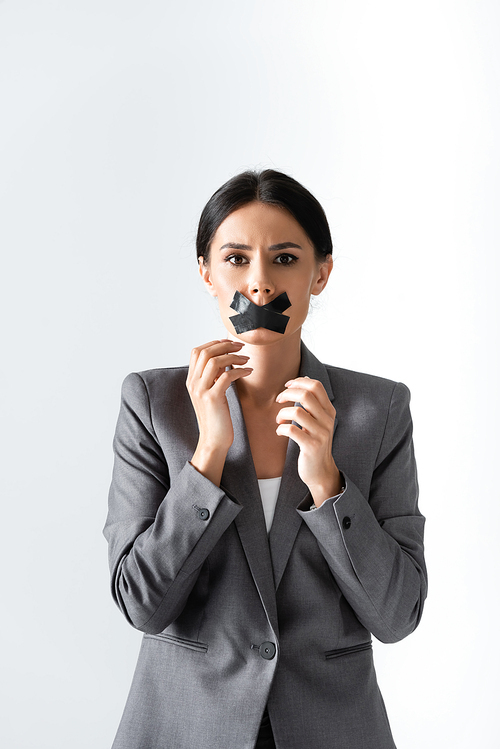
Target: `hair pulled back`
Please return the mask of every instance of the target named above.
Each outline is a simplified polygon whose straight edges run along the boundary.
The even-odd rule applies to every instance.
[[[220,187],[209,200],[203,210],[199,222],[196,243],[197,257],[203,257],[203,262],[207,264],[210,254],[210,245],[219,226],[231,213],[244,205],[255,201],[284,208],[290,213],[301,226],[309,238],[314,248],[317,259],[322,262],[333,250],[332,240],[325,212],[316,198],[296,180],[286,174],[270,169],[259,172],[249,170],[233,177]]]

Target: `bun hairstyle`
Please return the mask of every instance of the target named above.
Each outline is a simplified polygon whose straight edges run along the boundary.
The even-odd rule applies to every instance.
[[[270,169],[259,171],[246,171],[230,179],[215,192],[204,207],[199,222],[196,242],[197,258],[202,257],[205,264],[209,261],[211,243],[219,226],[231,213],[244,205],[255,201],[284,208],[290,213],[301,226],[311,241],[318,261],[324,261],[327,255],[332,254],[333,244],[325,212],[316,198],[296,180],[286,174]]]

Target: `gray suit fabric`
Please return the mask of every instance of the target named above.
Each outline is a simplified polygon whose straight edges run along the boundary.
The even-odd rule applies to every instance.
[[[197,422],[186,387],[187,367],[158,369],[130,375],[125,379],[114,444],[115,462],[104,534],[108,540],[113,597],[129,623],[144,633],[136,671],[113,749],[252,749],[266,703],[278,749],[391,749],[394,744],[374,669],[370,633],[383,642],[396,642],[412,632],[420,620],[427,584],[423,550],[424,519],[417,507],[418,493],[408,389],[400,383],[322,364],[302,345],[301,374],[321,381],[337,411],[332,453],[346,480],[346,491],[338,500],[327,500],[318,510],[309,511],[312,498],[297,472],[298,446],[290,440],[272,528],[268,539],[258,485],[236,389],[232,385],[227,394],[235,435],[226,460],[220,489],[189,464],[198,441]]]

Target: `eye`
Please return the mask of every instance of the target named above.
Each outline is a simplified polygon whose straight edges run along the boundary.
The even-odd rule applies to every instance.
[[[234,254],[225,258],[225,261],[228,262],[233,265],[238,266],[245,264],[246,264],[247,260],[243,255],[240,255]]]
[[[298,260],[297,256],[293,255],[289,253],[285,253],[278,255],[275,259],[276,264],[288,265],[292,265]]]

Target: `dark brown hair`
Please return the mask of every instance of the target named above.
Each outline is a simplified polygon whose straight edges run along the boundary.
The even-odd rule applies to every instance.
[[[315,197],[295,179],[278,171],[267,169],[260,172],[254,171],[246,171],[230,179],[214,193],[204,208],[199,221],[196,243],[197,257],[203,257],[204,264],[209,260],[211,242],[218,228],[228,215],[244,205],[255,201],[284,208],[290,213],[301,226],[309,238],[315,250],[318,261],[324,261],[327,255],[331,254],[333,249],[332,240],[325,212]]]

